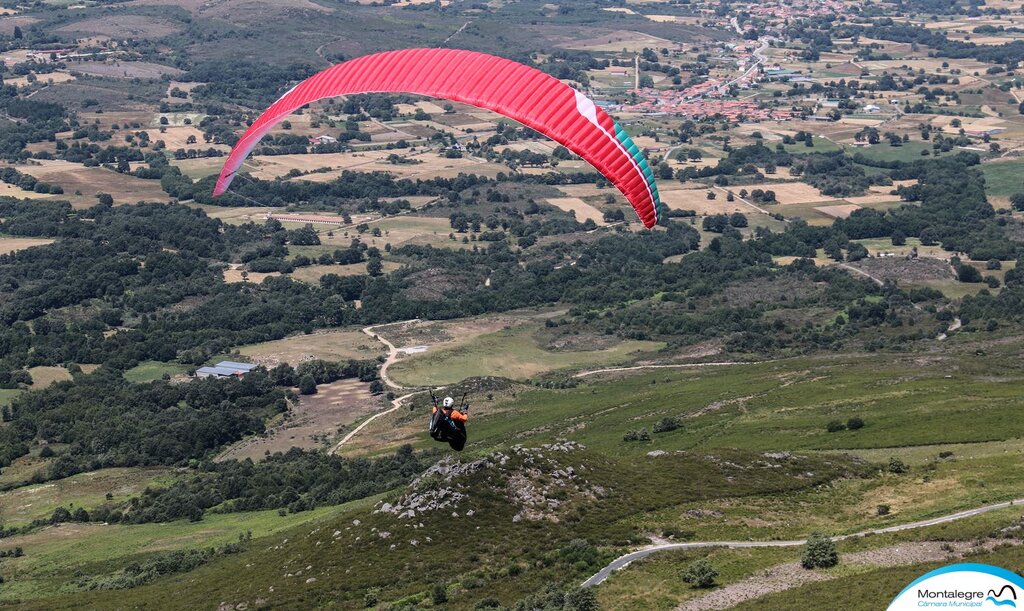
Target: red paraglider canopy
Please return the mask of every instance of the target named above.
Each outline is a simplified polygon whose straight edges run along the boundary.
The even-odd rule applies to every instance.
[[[591,164],[625,195],[646,227],[651,228],[660,219],[661,207],[653,174],[642,153],[620,126],[588,97],[541,71],[507,59],[471,51],[447,49],[408,49],[365,56],[333,66],[299,83],[268,108],[248,129],[231,152],[220,173],[213,194],[218,196],[227,190],[236,172],[257,143],[271,128],[300,107],[323,98],[373,92],[410,93],[452,100],[494,111],[530,127],[565,146]]]

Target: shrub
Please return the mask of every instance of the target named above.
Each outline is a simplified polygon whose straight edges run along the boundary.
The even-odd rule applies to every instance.
[[[312,375],[307,374],[302,377],[299,382],[299,389],[301,394],[306,395],[311,395],[317,393],[316,383]]]
[[[901,460],[895,457],[891,457],[888,464],[888,471],[895,474],[902,474],[907,473],[909,469],[908,465]]]
[[[448,599],[446,588],[443,584],[435,584],[432,589],[431,595],[432,601],[435,605],[440,605],[446,603]]]
[[[835,543],[831,539],[820,533],[812,533],[808,538],[801,561],[801,565],[806,569],[823,568],[829,568],[838,564],[838,554]]]
[[[839,432],[844,430],[848,427],[839,420],[832,420],[827,424],[826,428],[829,433]]]
[[[865,423],[860,417],[851,417],[847,422],[846,426],[850,430],[858,430],[864,427]]]
[[[671,432],[681,427],[681,423],[678,418],[670,417],[665,417],[653,426],[653,432],[656,433]]]
[[[630,430],[623,436],[623,440],[628,442],[635,441],[647,441],[651,440],[649,432],[645,429],[641,429],[640,431]]]
[[[690,584],[694,587],[701,588],[709,588],[714,586],[719,573],[711,564],[707,559],[698,559],[689,565],[682,577],[683,581]]]
[[[566,593],[564,609],[567,611],[597,611],[599,608],[595,593],[593,588],[575,588]]]
[[[884,516],[889,515],[890,511],[890,506],[886,504],[881,504],[877,506],[877,516]]]

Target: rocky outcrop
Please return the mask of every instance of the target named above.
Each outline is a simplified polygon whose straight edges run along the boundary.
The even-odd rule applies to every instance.
[[[591,484],[585,477],[586,467],[571,460],[573,453],[583,448],[575,442],[560,442],[533,448],[516,446],[505,452],[495,452],[483,458],[465,462],[445,457],[411,483],[406,493],[393,502],[379,504],[374,512],[391,514],[403,521],[413,520],[422,513],[441,511],[457,516],[471,517],[479,512],[475,497],[483,493],[500,492],[515,509],[513,522],[545,520],[557,522],[572,505],[596,500],[608,493],[602,486]],[[479,472],[486,472],[486,477],[473,477]]]

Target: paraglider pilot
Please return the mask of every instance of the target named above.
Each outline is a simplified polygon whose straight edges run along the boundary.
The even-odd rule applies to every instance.
[[[449,396],[444,397],[442,404],[438,405],[437,397],[431,392],[433,404],[429,431],[432,438],[441,442],[448,442],[453,450],[462,451],[467,441],[467,435],[465,423],[468,419],[469,404],[465,403],[465,394],[459,407],[455,407],[453,398]]]

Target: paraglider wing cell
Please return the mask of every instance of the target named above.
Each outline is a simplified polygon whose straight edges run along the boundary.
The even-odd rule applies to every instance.
[[[333,66],[299,83],[268,108],[248,129],[231,152],[217,180],[213,195],[219,195],[227,190],[236,172],[258,142],[271,128],[296,109],[320,99],[363,93],[410,93],[456,101],[497,112],[530,127],[563,145],[591,164],[624,194],[646,227],[652,227],[661,216],[660,202],[653,174],[643,154],[624,130],[602,109],[586,96],[543,72],[507,59],[470,51],[447,49],[408,49],[365,56]]]

